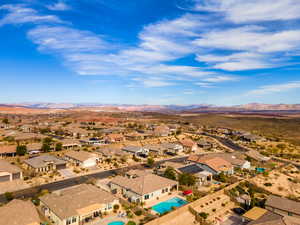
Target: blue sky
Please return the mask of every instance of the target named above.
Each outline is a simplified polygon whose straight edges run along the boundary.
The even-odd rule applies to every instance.
[[[199,104],[234,105],[252,102],[271,103],[299,103],[300,91],[299,63],[300,53],[300,0],[145,0],[32,0],[6,1],[0,0],[0,75],[1,81],[0,102],[5,103],[28,102],[49,102],[143,104]]]

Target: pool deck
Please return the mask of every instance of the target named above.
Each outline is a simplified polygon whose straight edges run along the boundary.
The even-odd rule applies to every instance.
[[[171,196],[170,194],[169,196],[168,194],[163,196],[158,199],[154,199],[146,202],[145,206],[144,207],[148,208],[152,208],[151,207],[160,203],[166,201],[175,197],[181,198],[181,199],[185,200],[185,199],[182,195],[178,194],[181,192],[178,191],[176,192],[172,192]]]
[[[119,221],[121,221],[125,223],[125,225],[128,221],[129,220],[125,217],[111,216],[110,217],[106,217],[106,218],[95,221],[93,221],[87,224],[88,225],[107,225],[112,222]]]

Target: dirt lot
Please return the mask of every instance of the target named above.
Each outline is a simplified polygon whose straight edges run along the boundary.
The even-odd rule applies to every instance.
[[[300,198],[300,174],[299,170],[295,167],[290,165],[290,166],[282,168],[280,171],[273,171],[267,176],[263,176],[263,175],[256,177],[253,181],[256,185],[265,189],[268,191],[273,193],[279,195],[287,197],[292,196],[299,198]]]

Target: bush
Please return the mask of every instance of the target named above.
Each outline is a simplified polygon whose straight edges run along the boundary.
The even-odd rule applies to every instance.
[[[268,187],[272,186],[272,183],[264,183],[265,186]]]
[[[136,214],[134,215],[141,216],[142,215],[142,211],[140,210],[138,210],[134,212]]]
[[[113,206],[114,210],[117,210],[121,207],[117,204],[116,204]]]
[[[14,197],[12,193],[10,192],[5,192],[5,194],[4,194],[7,201],[10,201],[14,199]]]
[[[130,221],[126,224],[129,225],[135,225],[137,224],[133,221]]]
[[[210,215],[209,214],[204,212],[200,212],[199,215],[201,217],[204,219],[208,219],[206,218]]]

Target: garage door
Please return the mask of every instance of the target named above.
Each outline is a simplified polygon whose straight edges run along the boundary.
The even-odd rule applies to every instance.
[[[56,166],[57,170],[64,169],[66,168],[66,164],[61,164],[63,165],[58,165]]]
[[[0,182],[3,182],[10,181],[10,176],[8,175],[4,175],[6,176],[0,176]]]

